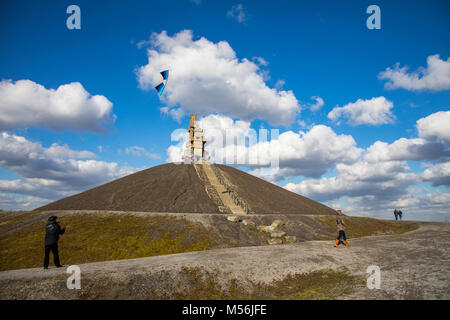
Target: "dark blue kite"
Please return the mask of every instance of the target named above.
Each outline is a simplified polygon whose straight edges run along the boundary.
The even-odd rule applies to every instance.
[[[164,81],[157,85],[155,88],[159,95],[161,95],[163,92],[166,86],[168,81],[169,71],[170,70],[165,70],[159,73],[162,75]]]

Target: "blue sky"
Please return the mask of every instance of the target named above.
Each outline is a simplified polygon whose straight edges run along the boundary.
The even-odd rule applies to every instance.
[[[282,155],[279,177],[261,177],[354,215],[365,215],[389,218],[394,207],[402,207],[413,219],[446,221],[449,217],[449,130],[442,119],[448,119],[450,93],[449,89],[450,23],[448,17],[450,6],[447,1],[279,1],[162,1],[7,1],[0,2],[0,77],[3,84],[0,101],[0,130],[2,134],[0,165],[0,207],[7,209],[30,209],[64,196],[78,192],[129,173],[173,160],[168,153],[173,130],[187,127],[190,112],[198,113],[206,127],[232,120],[231,127],[235,128],[239,120],[254,128],[277,128],[291,138],[285,141],[296,152]],[[168,58],[172,73],[166,92],[160,99],[153,88],[159,72],[148,74],[142,70],[158,70]],[[381,10],[381,30],[369,30],[366,26],[367,6],[377,4]],[[73,3],[81,8],[81,30],[68,30],[66,8]],[[63,99],[49,99],[49,90],[74,83],[82,85]],[[230,94],[222,86],[250,73],[255,76]],[[184,59],[176,50],[183,47],[197,65],[183,65]],[[386,145],[366,156],[376,140]],[[314,110],[312,97],[321,97],[323,105]],[[258,176],[258,167],[239,166]],[[106,100],[100,103],[88,100],[97,94]],[[313,142],[318,137],[331,143],[318,146]],[[225,42],[232,51],[220,51],[220,42]],[[300,151],[313,147],[317,149],[304,157]],[[280,97],[283,93],[290,98],[287,108]],[[220,62],[230,63],[231,69],[220,69]],[[88,94],[86,99],[76,100],[75,95]],[[208,50],[198,46],[202,37]],[[155,50],[156,54],[151,60],[147,50]],[[59,114],[45,108],[67,110]],[[186,81],[196,82],[190,91]],[[402,138],[403,148],[399,143],[386,147]],[[361,112],[369,114],[369,120],[361,116]],[[198,99],[210,104],[202,107]],[[329,114],[336,107],[335,118]],[[383,78],[380,74],[392,70]],[[242,67],[248,72],[240,74]]]

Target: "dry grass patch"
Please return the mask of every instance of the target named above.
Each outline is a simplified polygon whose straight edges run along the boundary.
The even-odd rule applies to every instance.
[[[332,299],[352,293],[358,287],[362,286],[364,282],[361,278],[350,274],[346,268],[342,268],[339,270],[320,270],[307,273],[302,273],[290,274],[280,280],[276,280],[268,284],[264,283],[253,283],[251,282],[244,287],[240,285],[238,280],[232,279],[225,284],[220,284],[218,273],[205,270],[198,268],[183,268],[181,274],[184,277],[187,284],[183,291],[176,292],[172,298],[176,299],[211,300],[313,300]]]
[[[119,214],[98,215],[92,214],[80,214],[78,215],[67,215],[60,218],[61,226],[67,226],[66,234],[62,235],[59,243],[61,263],[67,265],[109,260],[128,259],[193,251],[205,250],[215,246],[214,235],[200,223],[194,223],[178,217],[160,216],[151,216],[147,217]],[[20,229],[10,232],[0,238],[0,270],[41,267],[43,263],[44,249],[45,222],[39,221]]]
[[[352,293],[363,286],[365,282],[361,277],[350,274],[346,268],[335,270],[328,269],[315,271],[307,273],[300,273],[290,274],[283,278],[269,283],[257,283],[247,280],[243,282],[220,272],[220,270],[208,270],[202,267],[183,267],[176,275],[172,275],[165,271],[150,275],[130,275],[126,278],[110,278],[105,275],[94,280],[85,280],[83,287],[77,295],[69,298],[86,300],[98,299],[136,299],[157,300],[161,299],[168,300],[314,300],[335,299]]]
[[[37,211],[0,211],[0,231],[2,231],[6,229],[20,224],[36,217],[37,219],[41,214],[41,212]]]

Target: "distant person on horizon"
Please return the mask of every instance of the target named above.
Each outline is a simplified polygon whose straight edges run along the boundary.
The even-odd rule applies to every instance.
[[[400,220],[402,220],[402,212],[400,209],[397,213]]]
[[[59,236],[64,234],[66,228],[61,228],[58,222],[56,216],[50,216],[46,225],[45,244],[45,252],[44,265],[44,269],[48,269],[49,261],[49,255],[51,250],[53,254],[54,263],[57,268],[62,267],[59,260],[58,245]]]
[[[338,232],[338,236],[335,242],[334,246],[337,247],[338,247],[339,244],[344,243],[348,248],[350,245],[346,238],[345,230],[345,226],[342,211],[340,210],[336,210],[336,220]],[[341,240],[342,238],[343,240],[343,241]]]
[[[394,209],[394,214],[396,222],[398,219],[399,211],[396,210],[398,209]]]

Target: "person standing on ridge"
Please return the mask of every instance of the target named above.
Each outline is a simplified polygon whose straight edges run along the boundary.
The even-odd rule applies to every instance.
[[[402,220],[402,212],[400,209],[397,214],[398,214],[399,220]]]
[[[48,269],[49,261],[49,255],[51,250],[53,254],[54,263],[57,268],[64,267],[60,263],[59,259],[58,246],[58,241],[60,235],[64,234],[66,228],[61,228],[58,222],[56,216],[50,216],[46,225],[45,244],[45,252],[44,265],[44,269]]]
[[[346,237],[345,230],[345,226],[343,218],[343,215],[341,210],[337,210],[336,216],[336,220],[338,231],[338,236],[335,242],[334,246],[337,247],[342,241],[341,239],[343,239],[343,242],[348,248],[350,245],[347,240]]]
[[[399,210],[398,212],[395,208],[394,210],[394,214],[396,222],[398,220]]]

